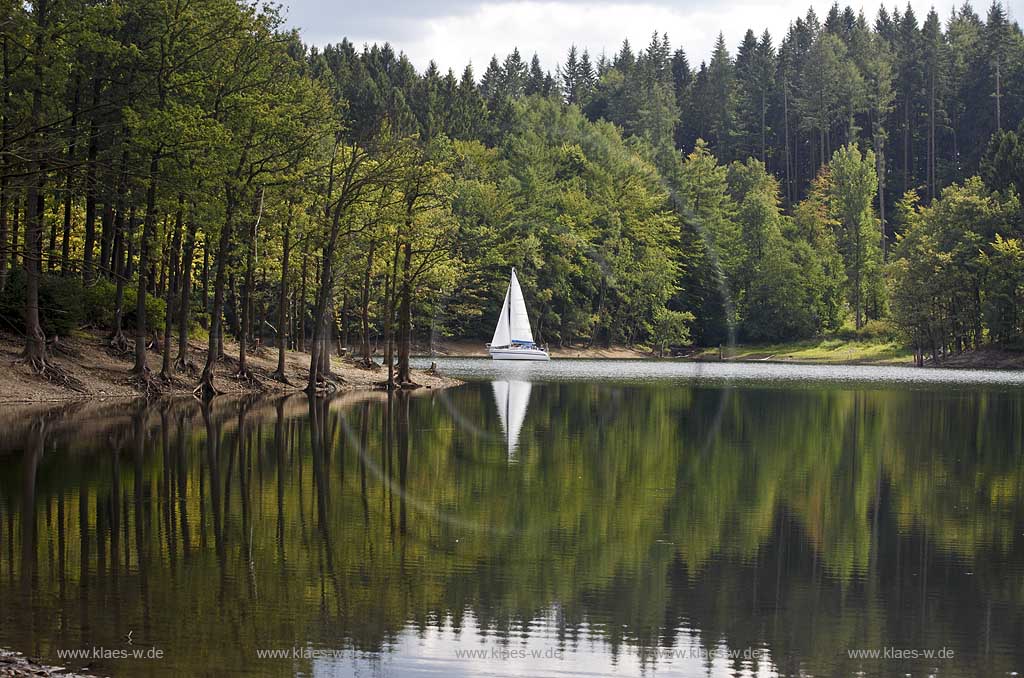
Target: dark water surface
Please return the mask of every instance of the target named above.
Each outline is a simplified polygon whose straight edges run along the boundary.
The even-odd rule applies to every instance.
[[[115,676],[263,675],[458,676],[730,675],[1007,676],[1024,671],[1024,380],[1020,373],[952,372],[890,368],[817,368],[562,360],[540,367],[452,359],[440,368],[471,381],[455,389],[413,395],[349,394],[329,400],[219,400],[205,408],[190,400],[144,406],[90,404],[5,417],[0,437],[0,644],[45,661]],[[67,651],[91,653],[89,658],[67,659]]]

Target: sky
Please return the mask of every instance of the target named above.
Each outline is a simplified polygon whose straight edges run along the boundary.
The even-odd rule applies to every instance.
[[[612,57],[626,37],[637,50],[647,45],[653,31],[667,32],[673,48],[683,47],[693,67],[708,58],[718,33],[722,31],[732,54],[749,26],[759,35],[767,27],[777,46],[789,23],[812,6],[823,19],[833,0],[644,0],[638,3],[621,0],[321,0],[282,0],[289,25],[299,28],[306,43],[318,45],[339,42],[344,36],[357,45],[388,42],[398,51],[404,52],[421,72],[433,58],[442,71],[452,68],[458,74],[471,61],[478,79],[494,53],[500,60],[516,46],[527,61],[536,51],[545,70],[554,70],[572,44],[588,49],[594,59],[603,52]],[[921,21],[933,4],[945,22],[954,3],[960,5],[963,0],[911,0],[911,5]],[[1019,20],[1024,12],[1024,0],[1002,0],[1012,20]],[[879,7],[873,0],[870,4],[851,3],[855,10],[863,9],[872,23]],[[992,0],[974,0],[975,10],[983,17]],[[887,0],[885,5],[905,7],[907,0]]]

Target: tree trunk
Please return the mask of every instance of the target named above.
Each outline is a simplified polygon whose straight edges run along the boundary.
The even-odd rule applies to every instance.
[[[305,329],[307,282],[308,255],[304,250],[302,262],[299,297],[296,304],[296,328],[297,350],[303,353],[306,349],[305,341],[306,335]]]
[[[762,164],[766,163],[766,90],[764,89],[762,83],[761,98],[761,160]]]
[[[139,377],[146,377],[149,371],[146,361],[146,342],[147,338],[146,305],[147,288],[146,275],[149,268],[149,256],[156,223],[156,198],[159,164],[159,150],[151,155],[149,174],[149,185],[147,191],[147,209],[142,231],[140,235],[137,290],[136,299],[135,363],[133,369],[134,374]]]
[[[213,304],[210,312],[208,349],[205,364],[196,391],[205,398],[218,394],[214,381],[214,370],[222,340],[222,319],[226,278],[226,264],[231,252],[232,234],[236,198],[232,188],[226,188],[226,214],[219,240],[216,264]]]
[[[392,321],[394,313],[392,287],[393,287],[391,274],[385,274],[385,295],[383,329],[384,349],[384,362],[387,369],[387,378],[386,385],[389,390],[393,388],[395,382],[393,352],[393,336]]]
[[[69,275],[70,240],[72,221],[72,203],[74,170],[72,169],[75,158],[77,135],[77,125],[80,91],[79,81],[76,76],[68,136],[67,159],[68,166],[66,181],[66,193],[64,199],[64,208],[61,251],[61,273],[65,276]]]
[[[903,111],[904,115],[903,124],[903,181],[902,192],[905,193],[909,188],[910,154],[910,130],[909,113],[910,99],[909,94],[905,92],[904,94]]]
[[[10,79],[10,72],[8,38],[8,32],[4,31],[2,38],[2,62],[3,94],[2,123],[0,123],[0,293],[5,288],[8,271],[8,213],[9,189],[7,149],[10,126],[9,116],[11,112],[10,101],[11,89],[9,85]],[[16,241],[10,248],[12,258],[16,247]]]
[[[204,313],[208,316],[211,312],[209,292],[209,238],[204,236],[203,245],[203,257],[202,280],[202,305]]]
[[[42,212],[41,205],[43,193],[43,174],[38,168],[29,185],[26,202],[25,249],[23,257],[26,274],[26,302],[25,323],[26,345],[24,355],[36,371],[43,372],[46,368],[46,351],[45,338],[41,326],[39,314],[39,292],[41,269]]]
[[[887,263],[888,253],[887,225],[886,221],[885,198],[886,170],[884,152],[884,141],[879,133],[875,133],[875,140],[876,168],[878,191],[878,196],[880,223],[880,241],[883,263]]]
[[[26,273],[25,338],[26,342],[24,356],[35,370],[42,373],[46,371],[46,346],[39,315],[39,292],[41,269],[41,243],[43,228],[43,195],[45,175],[43,171],[43,155],[42,138],[35,138],[29,168],[29,183],[26,198],[26,244],[24,258]],[[31,115],[31,127],[36,130],[34,137],[41,135],[42,119],[43,57],[47,44],[46,34],[47,18],[47,0],[38,0],[35,6],[36,25],[34,47],[34,76]]]
[[[96,197],[97,192],[96,181],[96,165],[98,154],[98,142],[97,115],[94,109],[91,117],[87,155],[85,187],[86,191],[85,214],[85,236],[82,274],[84,283],[89,284],[94,280],[93,262],[95,245]],[[93,81],[92,107],[96,109],[100,96],[100,80],[97,74]]]
[[[412,247],[410,242],[406,241],[403,245],[404,252],[402,270],[401,296],[399,312],[398,372],[398,382],[401,387],[412,383],[410,366],[411,344],[411,288],[412,284],[411,277]]]
[[[936,129],[935,122],[936,96],[935,67],[934,63],[930,73],[929,92],[929,124],[927,145],[928,149],[927,170],[927,176],[929,192],[929,201],[935,200],[936,192],[936,184],[935,139]]]
[[[180,265],[180,256],[183,221],[183,213],[184,195],[179,193],[177,210],[175,216],[174,229],[168,254],[168,278],[166,286],[165,307],[165,326],[163,336],[163,345],[161,378],[169,382],[172,378],[171,343],[175,313],[175,301],[181,278]]]
[[[113,230],[112,265],[116,288],[113,330],[110,339],[111,347],[119,351],[125,351],[127,342],[123,334],[123,300],[125,279],[131,275],[129,271],[131,254],[129,249],[127,257],[125,255],[134,225],[134,204],[128,219],[128,233],[126,238],[125,227],[125,215],[128,187],[128,154],[126,137],[120,162],[119,181]]]
[[[10,266],[13,270],[18,267],[19,239],[20,224],[19,219],[21,211],[21,197],[16,192],[12,207],[12,214],[10,244]]]
[[[376,243],[376,239],[371,239],[368,250],[366,266],[364,270],[364,276],[362,288],[361,307],[361,342],[360,351],[364,366],[369,367],[373,364],[370,343],[369,307],[370,301],[370,282]]]
[[[196,240],[197,221],[194,214],[190,214],[187,236],[185,242],[179,274],[179,298],[177,310],[178,314],[178,354],[175,361],[175,369],[180,372],[187,372],[190,368],[188,339],[189,341],[189,327],[192,269]]]
[[[274,376],[277,380],[287,384],[286,367],[287,321],[288,286],[287,282],[289,270],[290,246],[290,232],[292,220],[292,203],[289,202],[286,222],[283,233],[283,242],[281,279],[279,287],[278,312],[278,365]]]
[[[237,376],[248,379],[253,378],[247,367],[247,353],[248,343],[251,331],[252,317],[251,301],[254,272],[254,250],[257,234],[258,216],[251,227],[246,250],[246,265],[243,280],[243,285],[241,297],[241,313],[239,337],[239,366]],[[262,192],[260,199],[262,203]]]
[[[392,261],[391,272],[386,281],[386,303],[385,308],[386,312],[385,321],[385,357],[388,373],[387,388],[392,390],[395,386],[395,366],[394,362],[395,338],[394,322],[396,313],[398,276],[402,233],[396,235],[396,241]]]
[[[100,259],[100,267],[102,274],[108,278],[112,278],[116,268],[116,264],[112,261],[113,255],[113,242],[115,238],[115,231],[114,206],[110,203],[108,198],[103,207],[101,218]]]

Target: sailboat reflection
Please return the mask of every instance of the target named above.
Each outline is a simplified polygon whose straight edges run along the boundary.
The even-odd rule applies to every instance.
[[[518,437],[526,416],[531,390],[531,382],[515,380],[511,381],[493,381],[492,386],[499,416],[506,440],[509,460],[514,460],[518,446]]]

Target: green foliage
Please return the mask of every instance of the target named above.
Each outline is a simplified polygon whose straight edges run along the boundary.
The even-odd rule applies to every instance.
[[[907,231],[901,239],[891,268],[894,318],[904,333],[922,352],[929,352],[935,357],[981,344],[987,324],[995,339],[1008,340],[1017,324],[1017,289],[1020,279],[1018,263],[1019,242],[1011,237],[1019,205],[1014,195],[1007,198],[990,191],[976,176],[963,184],[949,187],[930,207],[919,207],[913,199],[904,200],[903,209]]]
[[[670,347],[689,344],[690,338],[690,324],[695,319],[691,313],[670,310],[665,308],[660,308],[655,312],[653,320],[648,324],[648,332],[653,343],[658,349],[659,355],[664,356]]]
[[[78,288],[76,302],[80,309],[82,324],[97,328],[109,329],[115,311],[116,285],[108,279],[101,279],[90,285]],[[164,331],[166,308],[165,300],[148,293],[146,299],[146,327],[157,333]],[[123,328],[135,328],[135,304],[126,304],[124,311]],[[128,300],[136,299],[137,287],[132,284],[124,287],[124,298]]]
[[[873,208],[878,182],[876,173],[874,153],[870,150],[862,154],[856,146],[848,145],[834,153],[830,165],[830,207],[836,222],[837,244],[846,265],[849,301],[853,308],[856,327],[861,327],[865,316],[880,317],[884,312],[885,300],[882,286],[880,240]]]
[[[3,174],[8,208],[0,251],[23,251],[29,198],[44,209],[31,223],[46,270],[86,279],[84,310],[63,307],[68,290],[46,280],[41,301],[49,330],[110,322],[112,291],[91,283],[126,270],[160,275],[160,297],[175,298],[184,234],[194,233],[205,261],[186,273],[194,288],[203,275],[208,298],[220,287],[232,331],[243,313],[297,301],[293,332],[311,327],[310,302],[324,300],[346,325],[380,335],[398,320],[400,296],[412,313],[412,331],[487,336],[509,266],[520,269],[539,337],[552,342],[644,342],[665,309],[694,315],[689,331],[697,344],[795,339],[886,318],[897,303],[904,333],[959,345],[1019,335],[1013,242],[1022,236],[1005,207],[994,226],[980,197],[939,199],[943,189],[978,172],[1004,202],[1024,191],[1024,153],[1018,130],[1024,116],[1024,36],[998,4],[980,18],[968,5],[953,11],[945,26],[933,10],[920,23],[912,9],[880,12],[874,22],[848,8],[796,18],[782,37],[748,31],[733,52],[720,33],[709,58],[695,67],[663,32],[637,50],[626,41],[614,56],[592,60],[586,46],[572,47],[558,66],[514,50],[491,60],[479,81],[472,68],[443,72],[432,62],[421,71],[388,44],[305,46],[276,7],[217,0],[181,4],[127,0],[117,3],[24,2],[7,6],[3,32],[18,52],[5,69]],[[928,223],[887,273],[882,252],[922,219]],[[291,223],[293,266],[283,276],[283,222]],[[900,209],[908,190],[926,206]],[[16,241],[10,227],[16,208],[23,230]],[[130,320],[135,279],[121,309]],[[20,319],[12,300],[4,317]],[[24,266],[17,255],[3,265]]]
[[[80,279],[44,274],[40,278],[39,302],[40,323],[47,336],[68,336],[82,325],[85,318],[84,310],[81,302],[82,286]],[[7,330],[14,329],[20,331],[24,326],[24,307],[26,276],[24,269],[16,269],[10,273],[0,297],[0,317]]]
[[[517,135],[506,140],[496,154],[473,144],[458,144],[453,208],[460,223],[459,249],[463,263],[460,281],[459,317],[479,320],[464,330],[482,336],[489,332],[511,266],[517,267],[531,309],[536,313],[535,328],[544,341],[569,342],[580,339],[630,343],[643,340],[648,324],[672,295],[677,277],[675,221],[665,208],[666,195],[654,167],[644,158],[645,149],[628,146],[610,123],[590,123],[578,109],[539,97],[528,99],[517,108]],[[466,297],[472,297],[479,306],[467,309]]]
[[[1024,242],[1019,238],[1004,239],[1002,235],[997,234],[988,251],[981,254],[981,264],[985,272],[984,295],[984,312],[986,324],[993,340],[1001,342],[1019,341],[1024,334]]]

